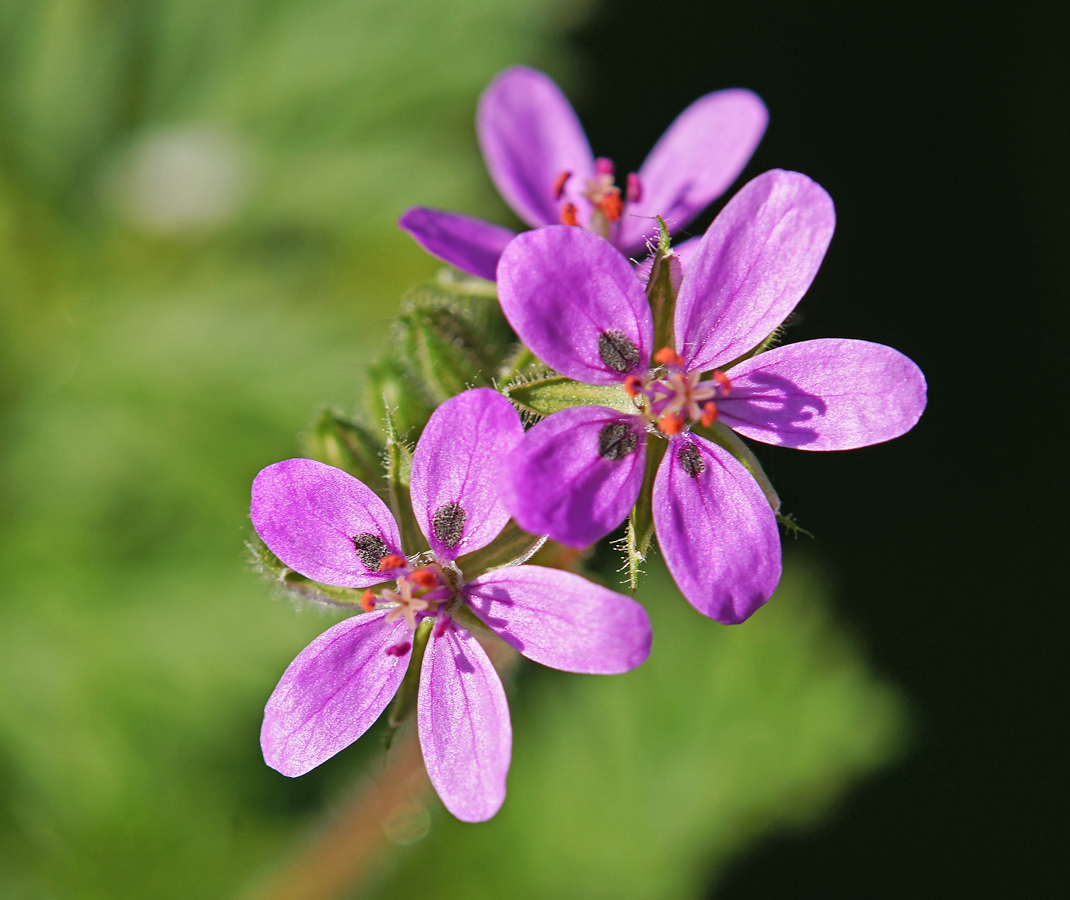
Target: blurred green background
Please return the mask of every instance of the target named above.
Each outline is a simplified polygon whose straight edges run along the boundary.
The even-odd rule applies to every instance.
[[[0,559],[0,896],[15,898],[227,898],[266,886],[382,757],[375,734],[302,779],[289,781],[263,765],[257,740],[263,704],[292,655],[338,617],[278,597],[245,566],[248,485],[260,467],[298,452],[297,435],[324,402],[352,408],[364,366],[378,354],[400,294],[438,269],[393,224],[408,204],[438,205],[511,222],[482,168],[473,134],[474,100],[495,71],[519,61],[545,68],[610,135],[590,97],[607,82],[592,30],[615,9],[562,0],[169,0],[1,0],[0,5]],[[672,898],[703,897],[734,858],[763,834],[820,820],[850,785],[898,756],[909,743],[905,700],[874,673],[829,606],[829,576],[790,545],[783,587],[772,603],[743,628],[724,628],[693,613],[655,563],[641,594],[655,622],[655,653],[642,669],[613,680],[520,669],[510,693],[517,738],[507,806],[489,825],[462,826],[426,797],[431,825],[399,838],[353,889],[361,896]],[[660,130],[694,95],[741,80],[729,73],[726,83],[680,83],[643,126]],[[586,27],[587,56],[565,38]]]

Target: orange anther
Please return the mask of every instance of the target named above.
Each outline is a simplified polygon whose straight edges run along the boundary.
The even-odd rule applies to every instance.
[[[656,363],[663,365],[679,367],[683,365],[683,358],[674,350],[668,347],[665,347],[656,352],[653,358]]]
[[[658,421],[658,426],[663,433],[669,436],[673,436],[682,432],[685,424],[685,420],[683,416],[678,414],[667,414]]]
[[[428,569],[418,569],[409,576],[410,581],[419,588],[428,589],[435,587],[439,581],[434,573]]]
[[[642,381],[638,376],[630,375],[625,380],[623,384],[624,391],[633,399],[642,391]]]
[[[703,414],[700,419],[701,424],[706,427],[711,426],[717,420],[718,414],[718,410],[716,405],[713,401],[709,401],[703,405]]]
[[[553,190],[553,195],[555,200],[560,200],[567,182],[571,176],[571,172],[567,171],[562,171],[557,177],[554,183]]]
[[[604,197],[599,205],[606,216],[611,222],[615,222],[619,220],[623,212],[623,205],[620,194],[619,189],[614,189]]]
[[[573,226],[578,225],[577,210],[576,205],[570,202],[561,207],[560,218],[561,224]]]
[[[365,612],[372,612],[375,607],[375,596],[371,590],[365,590],[358,603]]]
[[[728,376],[720,370],[715,370],[711,373],[713,378],[723,390],[723,394],[727,395],[731,389],[731,382]]]
[[[381,559],[379,565],[379,571],[384,572],[399,568],[406,567],[406,560],[402,557],[396,554],[389,554]]]

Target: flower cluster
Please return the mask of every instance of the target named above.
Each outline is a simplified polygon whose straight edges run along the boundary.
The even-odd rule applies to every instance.
[[[520,233],[462,215],[417,207],[400,221],[424,248],[469,274],[496,281],[500,308],[479,311],[455,299],[424,306],[414,299],[401,320],[396,356],[373,372],[389,439],[384,446],[364,425],[327,416],[312,434],[309,459],[292,459],[264,468],[253,484],[251,515],[270,567],[290,589],[356,612],[317,638],[289,666],[267,704],[261,738],[265,760],[284,775],[300,776],[366,733],[394,699],[393,725],[414,708],[426,771],[447,808],[462,821],[485,821],[502,805],[511,753],[511,728],[505,692],[483,643],[499,640],[536,662],[569,672],[616,675],[642,664],[652,646],[649,620],[642,605],[572,572],[525,563],[546,536],[567,547],[586,548],[627,522],[632,582],[653,535],[682,594],[699,612],[728,625],[743,622],[770,598],[780,578],[779,500],[744,439],[807,450],[844,450],[889,440],[913,428],[926,405],[925,381],[917,365],[890,347],[858,340],[826,339],[776,346],[782,325],[815,278],[833,234],[835,213],[827,192],[803,174],[773,169],[751,180],[727,204],[702,236],[672,247],[670,227],[682,228],[736,179],[765,130],[766,108],[751,92],[730,89],[701,97],[678,117],[641,167],[618,186],[612,161],[594,157],[572,107],[546,75],[519,66],[498,75],[479,101],[478,129],[485,160],[502,195],[532,230]],[[411,454],[395,432],[397,414],[420,439]],[[515,407],[541,419],[526,430]],[[386,456],[388,489],[380,482],[379,454]],[[423,414],[429,396],[440,405]]]

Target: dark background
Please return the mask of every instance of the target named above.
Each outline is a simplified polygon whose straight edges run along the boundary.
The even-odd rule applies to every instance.
[[[615,157],[619,173],[635,169],[671,119],[700,93],[731,86],[754,88],[770,107],[770,127],[743,180],[774,166],[803,171],[824,185],[837,204],[838,234],[788,340],[839,335],[888,343],[917,360],[930,381],[929,408],[915,431],[890,445],[834,455],[769,449],[763,456],[787,508],[817,537],[807,547],[836,571],[839,611],[868,648],[876,667],[909,693],[916,713],[913,748],[902,763],[855,791],[829,820],[811,832],[774,837],[743,858],[717,887],[717,898],[1024,896],[1052,886],[1064,781],[1053,735],[1067,708],[1055,701],[1066,595],[1055,580],[1065,493],[1056,447],[1063,420],[1061,338],[1067,309],[1068,137],[1067,7],[1055,4],[864,4],[841,2],[714,4],[693,0],[661,5],[624,0],[603,6],[577,36],[590,90],[577,104],[596,153]],[[713,211],[689,230],[701,234]],[[887,570],[889,547],[900,564]]]

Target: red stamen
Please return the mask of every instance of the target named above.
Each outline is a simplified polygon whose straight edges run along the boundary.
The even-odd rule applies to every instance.
[[[643,191],[642,183],[638,174],[633,172],[628,174],[627,178],[626,197],[628,203],[638,203],[642,198]]]
[[[615,166],[612,160],[607,158],[597,158],[595,161],[595,171],[596,175],[606,175],[613,176],[615,171]]]
[[[553,194],[555,201],[560,200],[567,182],[571,176],[571,172],[567,171],[562,171],[557,177],[554,183],[553,190]]]
[[[718,410],[716,405],[713,401],[709,401],[703,405],[703,414],[700,419],[701,424],[706,427],[711,426],[717,420],[718,414]]]
[[[634,399],[642,390],[642,381],[638,376],[630,375],[625,380],[623,384],[623,388],[630,398]]]
[[[359,604],[362,609],[366,612],[372,612],[375,608],[375,596],[371,590],[365,590],[360,599]]]
[[[685,425],[685,420],[684,416],[677,414],[667,414],[658,421],[658,426],[663,433],[669,436],[673,436],[682,432]]]
[[[711,373],[713,378],[723,390],[723,394],[726,395],[730,393],[731,389],[731,382],[728,376],[719,370],[715,370]]]
[[[402,557],[396,554],[389,554],[381,559],[379,565],[379,571],[384,572],[403,567],[406,565],[406,560]]]
[[[619,220],[623,212],[623,204],[620,195],[619,190],[614,189],[604,197],[599,205],[602,210],[611,223]]]
[[[676,351],[668,347],[664,347],[655,354],[653,358],[656,363],[663,365],[678,367],[682,367],[684,360]]]
[[[436,586],[438,582],[436,575],[428,569],[420,569],[410,574],[409,578],[418,588],[430,589]]]
[[[568,202],[561,208],[560,217],[561,224],[572,226],[578,226],[577,209],[575,204]]]

